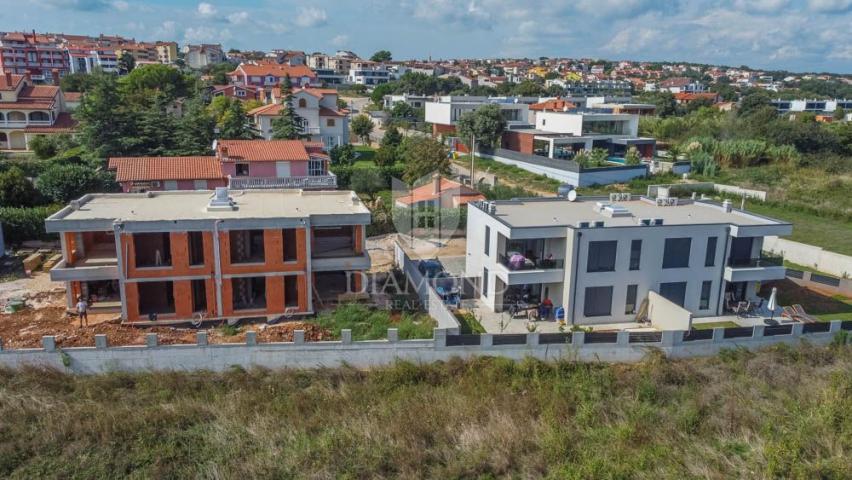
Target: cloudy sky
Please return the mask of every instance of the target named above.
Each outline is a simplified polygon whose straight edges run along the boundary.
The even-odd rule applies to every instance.
[[[610,59],[677,60],[795,70],[852,73],[852,0],[465,0],[322,0],[302,1],[280,0],[227,1],[147,0],[0,0],[0,30],[30,30],[93,34],[116,33],[143,40],[172,39],[181,42],[212,42],[239,49],[289,48],[310,51],[332,51],[341,47],[366,56],[383,47],[392,51],[395,58],[427,58],[523,56],[601,57]]]

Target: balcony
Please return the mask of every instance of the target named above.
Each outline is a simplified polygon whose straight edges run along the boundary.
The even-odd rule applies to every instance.
[[[734,258],[729,259],[724,271],[724,279],[729,282],[741,282],[758,281],[779,280],[785,278],[786,269],[783,265],[783,257],[765,255],[758,258],[744,258],[740,259]]]
[[[518,254],[511,256],[500,254],[498,258],[499,263],[505,267],[510,271],[541,270],[564,269],[564,259],[530,259]]]
[[[331,174],[329,175],[307,176],[281,177],[229,177],[229,188],[234,189],[279,189],[284,188],[307,189],[337,189],[337,180],[335,175]]]
[[[83,281],[114,280],[119,278],[117,257],[114,244],[97,244],[84,257],[71,264],[64,259],[51,269],[50,275],[51,281]]]
[[[498,265],[503,268],[497,268],[494,272],[508,285],[517,285],[537,283],[555,283],[564,281],[564,259],[548,259],[530,258],[516,253],[511,255],[502,254],[498,255]]]

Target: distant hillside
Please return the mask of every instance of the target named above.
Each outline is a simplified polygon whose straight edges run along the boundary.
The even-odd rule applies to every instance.
[[[653,354],[640,365],[548,364],[530,360],[518,363],[496,358],[420,366],[405,363],[367,373],[346,368],[315,371],[232,371],[224,374],[198,373],[119,374],[75,377],[52,371],[0,372],[0,476],[7,478],[501,478],[852,478],[852,347],[777,348],[757,353],[730,351],[713,358],[673,362]]]

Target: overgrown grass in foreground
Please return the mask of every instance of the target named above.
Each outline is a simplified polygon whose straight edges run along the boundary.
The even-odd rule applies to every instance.
[[[320,314],[313,322],[324,328],[330,330],[335,338],[340,338],[341,329],[351,329],[353,340],[371,340],[387,338],[387,328],[398,328],[400,339],[432,338],[436,322],[426,314],[418,313],[408,313],[394,314],[389,311],[373,309],[360,304],[347,304],[339,307],[332,312]]]
[[[673,362],[653,355],[637,366],[518,361],[494,358],[416,366],[407,362],[365,373],[347,368],[312,371],[233,370],[224,374],[197,373],[114,374],[76,377],[43,370],[0,371],[0,476],[8,478],[368,478],[387,477],[432,478],[848,478],[852,477],[852,347],[779,347],[759,353],[732,350],[713,358]]]

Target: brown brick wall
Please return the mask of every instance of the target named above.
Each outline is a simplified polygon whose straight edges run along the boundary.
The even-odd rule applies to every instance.
[[[528,154],[533,154],[533,147],[534,135],[532,134],[513,131],[508,131],[503,134],[502,141],[502,148]]]

